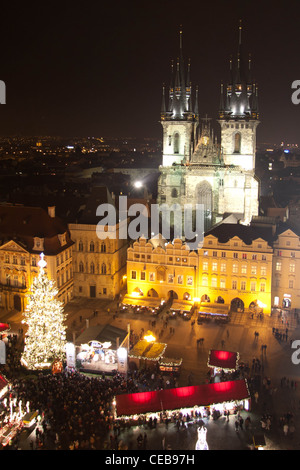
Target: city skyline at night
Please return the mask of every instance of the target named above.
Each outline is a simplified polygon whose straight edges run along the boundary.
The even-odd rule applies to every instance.
[[[95,4],[90,8],[80,8],[75,5],[54,6],[50,9],[45,5],[20,7],[16,15],[9,6],[4,13],[6,21],[1,33],[1,78],[7,86],[7,104],[1,108],[1,135],[58,135],[62,136],[149,137],[160,138],[159,114],[163,84],[168,85],[172,58],[176,60],[178,52],[178,33],[181,26],[183,31],[183,47],[186,60],[191,59],[191,75],[194,86],[199,86],[199,115],[217,119],[221,81],[227,81],[229,60],[237,45],[238,23],[241,18],[243,26],[242,45],[251,55],[258,85],[261,122],[258,132],[258,142],[281,142],[298,143],[299,108],[291,100],[293,81],[299,79],[299,66],[297,62],[297,3],[289,0],[285,8],[272,6],[270,2],[244,2],[242,7],[234,1],[229,5],[219,2],[203,6],[193,2],[187,10],[178,2],[153,3],[149,7],[132,2],[127,6],[117,1],[115,8]],[[219,133],[218,124],[214,121],[215,130]]]

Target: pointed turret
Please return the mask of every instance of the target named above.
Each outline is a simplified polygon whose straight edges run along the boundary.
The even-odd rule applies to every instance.
[[[255,114],[252,113],[253,91],[251,76],[251,57],[249,54],[248,63],[248,67],[244,65],[242,47],[242,24],[240,20],[239,24],[238,35],[238,43],[236,59],[234,63],[230,58],[229,77],[226,89],[224,113],[219,114],[221,119],[228,118],[240,119],[243,118],[247,119]]]

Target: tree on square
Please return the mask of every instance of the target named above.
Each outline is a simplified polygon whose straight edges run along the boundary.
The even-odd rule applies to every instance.
[[[39,264],[39,271],[38,276],[34,278],[29,297],[27,306],[23,314],[24,320],[21,322],[27,325],[27,330],[25,336],[25,341],[24,350],[21,357],[21,363],[28,369],[35,370],[51,368],[52,363],[57,360],[61,361],[65,360],[66,337],[66,327],[64,323],[66,319],[62,303],[56,299],[58,291],[53,280],[49,279],[45,272],[46,263],[44,259],[44,255],[42,252]]]

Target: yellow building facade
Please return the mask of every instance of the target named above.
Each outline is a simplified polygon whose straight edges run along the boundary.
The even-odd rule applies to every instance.
[[[72,249],[73,244],[66,226],[61,220],[56,217],[54,208],[49,208],[48,212],[40,208],[19,206],[3,205],[0,209],[0,234],[2,238],[0,246],[0,308],[7,310],[25,311],[27,299],[34,277],[38,275],[40,254],[44,253],[47,265],[45,271],[49,278],[54,281],[58,290],[57,300],[62,301],[65,305],[73,296],[73,282]]]
[[[236,224],[222,224],[217,228],[212,230],[205,236],[202,248],[198,251],[199,259],[199,273],[198,282],[200,303],[227,305],[230,311],[249,311],[253,308],[266,314],[271,314],[271,290],[273,250],[268,241],[260,237],[249,227]]]
[[[268,240],[262,237],[250,227],[234,224],[223,224],[206,234],[202,245],[197,251],[190,251],[185,243],[178,239],[168,243],[162,239],[158,240],[153,239],[148,241],[142,238],[135,242],[127,251],[127,292],[129,297],[137,297],[143,300],[153,296],[165,301],[171,298],[181,301],[188,301],[191,306],[216,308],[234,311],[253,311],[271,314],[271,294],[273,249]]]
[[[272,302],[275,307],[286,308],[300,308],[300,241],[299,237],[291,228],[285,227],[278,234],[276,239],[273,244],[274,251],[273,262],[272,291]]]
[[[75,243],[73,249],[74,283],[74,296],[83,297],[105,299],[114,299],[126,284],[126,256],[128,245],[127,240],[119,239],[119,227],[118,223],[114,228],[115,238],[99,239],[97,235],[97,225],[91,224],[69,224],[72,239]]]
[[[179,239],[175,239],[172,243],[168,243],[162,238],[147,240],[141,237],[138,241],[134,242],[132,246],[127,249],[127,292],[129,297],[137,297],[141,299],[158,298],[166,301],[172,298],[180,301],[184,301],[193,305],[194,299],[197,295],[197,277],[198,257],[196,252],[188,250],[187,246]]]

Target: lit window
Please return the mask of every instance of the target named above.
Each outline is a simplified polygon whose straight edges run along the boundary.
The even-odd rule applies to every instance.
[[[291,265],[290,263],[289,269],[290,274],[291,273],[295,273],[295,264],[293,263]]]
[[[266,276],[267,272],[267,270],[266,266],[261,266],[261,276]]]
[[[234,273],[238,273],[238,265],[237,264],[233,264],[232,268],[232,272]]]
[[[257,273],[257,266],[256,265],[252,265],[251,268],[251,273],[252,275],[256,275]]]
[[[276,262],[276,263],[275,267],[276,271],[281,271],[281,262]]]

